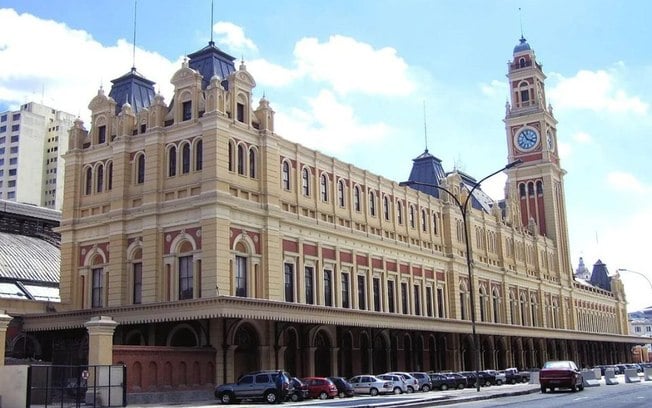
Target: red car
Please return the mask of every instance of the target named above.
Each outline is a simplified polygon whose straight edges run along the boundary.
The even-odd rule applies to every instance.
[[[541,388],[541,392],[544,393],[549,389],[553,392],[555,388],[567,388],[574,392],[578,390],[582,391],[584,387],[583,384],[583,378],[581,372],[573,361],[547,361],[539,373],[539,380]]]
[[[308,396],[311,398],[315,398],[324,399],[333,398],[339,394],[337,388],[333,382],[327,378],[323,377],[306,377],[301,380],[308,386]]]

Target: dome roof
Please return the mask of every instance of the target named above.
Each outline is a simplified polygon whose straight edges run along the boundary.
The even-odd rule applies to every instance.
[[[514,54],[525,51],[530,51],[531,49],[525,38],[522,36],[519,41],[519,44],[515,46],[513,52]]]
[[[41,239],[17,234],[12,234],[4,232],[0,232],[0,278],[14,280],[49,283],[59,283],[60,249],[53,245]]]

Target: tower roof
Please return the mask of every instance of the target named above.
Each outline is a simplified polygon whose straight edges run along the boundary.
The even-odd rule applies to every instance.
[[[135,67],[132,67],[130,71],[124,75],[111,81],[113,85],[109,94],[112,99],[116,101],[116,115],[120,112],[122,107],[125,103],[129,104],[136,114],[145,108],[149,107],[153,100],[155,95],[154,86],[155,82],[149,80],[136,71]]]
[[[521,37],[518,44],[514,47],[513,53],[515,54],[526,51],[530,51],[531,49],[530,45],[528,44],[526,39],[522,36]]]
[[[411,182],[415,182],[429,184],[440,185],[441,180],[445,178],[445,173],[441,164],[441,160],[429,153],[427,148],[423,153],[413,160],[413,166],[408,180]],[[439,197],[440,190],[434,187],[416,184],[412,186],[412,188],[435,197]]]
[[[215,46],[214,42],[210,41],[208,45],[200,50],[188,55],[189,61],[189,67],[199,72],[202,76],[202,88],[205,89],[209,84],[212,77],[216,75],[223,81],[223,85],[226,86],[225,79],[232,73],[236,71],[234,63],[235,58],[224,52]]]

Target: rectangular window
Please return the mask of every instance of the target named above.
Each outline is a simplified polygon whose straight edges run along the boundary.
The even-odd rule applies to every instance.
[[[294,265],[289,263],[284,263],[284,273],[285,295],[285,301],[290,302],[294,302]]]
[[[12,117],[12,121],[15,121],[20,120],[21,114],[19,113],[14,113]]]
[[[247,258],[242,256],[236,256],[236,291],[235,295],[239,297],[247,297]]]
[[[366,310],[366,277],[362,275],[357,276],[358,289],[357,287],[358,297],[358,308],[361,310]]]
[[[332,270],[324,270],[324,305],[327,306],[331,306],[333,305],[332,298]]]
[[[420,294],[420,286],[418,285],[414,285],[414,304],[415,314],[417,315],[421,315]]]
[[[0,154],[5,154],[5,148],[3,147],[1,148],[0,149]]]
[[[11,187],[15,187],[16,183],[16,180],[8,180],[8,185],[6,186]]]
[[[7,129],[6,125],[2,125],[4,126],[0,126],[0,132],[6,132],[6,128]],[[3,137],[0,139],[0,143],[4,143],[5,139],[5,137]]]
[[[0,122],[6,122],[7,120],[7,115],[5,114],[6,115],[2,115],[0,119]]]
[[[395,294],[394,281],[388,281],[387,284],[388,307],[388,311],[391,313],[395,313]]]
[[[185,101],[187,102],[183,102],[182,107],[183,112],[182,113],[182,120],[185,121],[190,120],[192,117],[192,105],[191,101]]]
[[[9,163],[10,165],[14,165],[17,164],[18,158],[10,158]]]
[[[142,298],[142,262],[133,263],[133,291],[132,298],[133,304],[141,304]]]
[[[432,288],[427,286],[426,291],[426,300],[427,316],[432,317],[433,317],[433,297]]]
[[[11,176],[15,176],[17,173],[17,169],[9,169],[8,175]],[[16,164],[14,163],[9,163],[12,164]]]
[[[401,283],[401,287],[402,307],[402,312],[403,314],[407,314],[409,313],[408,294],[408,290],[407,283]]]
[[[18,146],[13,146],[11,147],[10,148],[10,153],[14,153],[12,154],[18,153]]]
[[[7,192],[7,198],[10,199],[15,199],[15,191],[11,191]]]
[[[12,137],[11,135],[10,141],[11,143],[15,142],[18,142],[19,140],[19,135],[13,135]]]
[[[102,144],[106,143],[106,126],[103,125],[98,127],[98,144]]]
[[[374,311],[378,311],[377,312],[381,311],[381,306],[380,285],[380,279],[378,278],[373,278],[373,292],[374,300],[373,298],[374,304]]]
[[[522,102],[526,102],[529,101],[529,90],[522,90],[521,93],[521,100]]]
[[[193,299],[193,279],[192,260],[192,256],[184,256],[178,258],[179,268],[179,300],[189,299]]]
[[[98,308],[103,307],[103,268],[95,268],[91,270],[92,278],[92,301],[91,308]]]
[[[12,130],[13,131],[19,131],[20,126],[18,124],[12,125],[11,131]]]
[[[244,105],[240,103],[237,103],[237,119],[239,122],[243,122],[245,121],[244,114]]]
[[[314,271],[313,267],[306,266],[305,269],[304,280],[305,278],[305,299],[307,304],[314,304],[314,293],[313,289],[314,285]]]
[[[347,273],[342,273],[341,277],[341,281],[342,306],[344,308],[348,308],[350,307],[349,296],[349,274]]]

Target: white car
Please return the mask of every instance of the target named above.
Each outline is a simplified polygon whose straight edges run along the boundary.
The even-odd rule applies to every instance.
[[[389,372],[384,374],[387,374],[398,375],[402,377],[406,384],[408,389],[407,392],[410,393],[417,391],[420,389],[419,381],[409,373],[407,372]]]
[[[391,382],[380,379],[372,375],[359,375],[349,379],[349,383],[353,386],[354,392],[360,394],[368,394],[372,396],[375,396],[379,394],[389,394],[393,392],[393,387]]]
[[[398,375],[392,374],[382,374],[377,376],[379,379],[391,382],[393,386],[393,390],[394,394],[408,393],[408,388],[406,383],[402,377]]]

